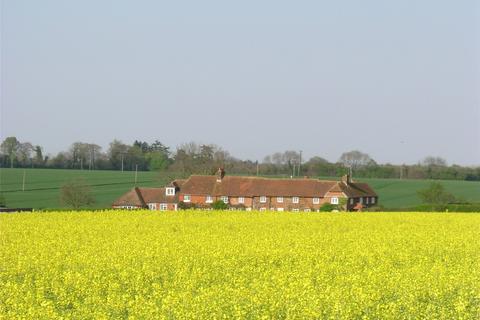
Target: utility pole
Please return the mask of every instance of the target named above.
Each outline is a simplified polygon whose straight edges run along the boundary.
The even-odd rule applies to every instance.
[[[135,168],[135,180],[134,184],[136,187],[137,183],[138,171],[138,166],[136,163]]]
[[[256,176],[259,176],[259,164],[257,159],[256,164]]]
[[[301,174],[301,170],[302,156],[302,150],[300,150],[299,153],[299,161],[298,172],[298,176],[302,175]]]
[[[23,177],[22,188],[22,192],[26,191],[25,190],[26,173],[26,170],[24,170],[23,173]]]
[[[125,160],[127,153],[128,152],[122,151],[120,152],[121,156],[121,171],[124,172],[125,166]]]

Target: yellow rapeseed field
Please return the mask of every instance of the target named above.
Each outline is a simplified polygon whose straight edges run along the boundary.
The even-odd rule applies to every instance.
[[[480,214],[412,213],[331,213],[211,212],[189,211],[184,212],[107,211],[103,212],[65,212],[0,214],[0,319],[7,319],[158,319],[217,319],[221,318],[282,319],[480,319]]]

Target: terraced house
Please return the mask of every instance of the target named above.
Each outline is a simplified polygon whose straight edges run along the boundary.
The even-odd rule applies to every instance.
[[[164,188],[135,188],[120,198],[113,204],[113,208],[149,208],[153,210],[176,210],[180,207],[210,208],[215,201],[223,201],[230,209],[267,211],[266,210],[299,212],[300,211],[317,211],[325,203],[345,206],[348,211],[359,210],[375,205],[378,201],[378,196],[368,184],[353,182],[349,176],[344,176],[341,181],[330,181],[306,178],[300,179],[277,179],[256,177],[226,176],[223,170],[219,169],[216,175],[192,175],[186,180],[175,180],[168,186]]]

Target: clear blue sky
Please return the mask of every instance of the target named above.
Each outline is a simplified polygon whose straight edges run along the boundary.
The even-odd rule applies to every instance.
[[[20,140],[43,145],[47,154],[65,150],[75,141],[94,142],[106,147],[114,137],[129,143],[136,139],[151,141],[158,139],[172,148],[183,142],[194,141],[221,145],[237,157],[261,160],[267,154],[290,149],[303,150],[306,158],[317,154],[335,162],[342,152],[357,149],[369,153],[377,162],[414,163],[429,155],[445,157],[449,163],[480,165],[480,8],[478,0],[318,1],[67,1],[1,0],[1,139],[15,134]]]

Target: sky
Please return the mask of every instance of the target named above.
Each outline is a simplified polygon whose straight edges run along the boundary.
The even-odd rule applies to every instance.
[[[135,139],[152,142],[157,139],[174,149],[183,142],[213,143],[221,146],[240,159],[261,160],[270,153],[288,150],[302,150],[305,159],[317,155],[335,162],[344,151],[357,150],[367,153],[379,163],[416,163],[428,156],[441,156],[451,164],[480,165],[480,6],[478,0],[452,0],[273,1],[195,1],[1,0],[0,113],[0,139],[11,136],[43,146],[45,152],[53,154],[66,149],[75,141],[98,143],[106,150],[113,138],[131,144]]]

